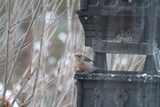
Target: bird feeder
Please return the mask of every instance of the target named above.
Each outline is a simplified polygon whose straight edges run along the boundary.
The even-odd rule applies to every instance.
[[[159,59],[158,54],[160,46],[160,14],[160,0],[80,0],[80,10],[77,11],[81,23],[85,32],[85,45],[91,47],[95,53],[94,58],[95,66],[103,69],[100,71],[96,71],[93,73],[81,73],[77,72],[75,75],[75,79],[77,79],[77,107],[160,107],[160,82],[160,70]],[[123,71],[113,71],[108,70],[107,63],[106,58],[107,60],[106,54],[123,54],[142,55],[146,55],[146,58],[143,71],[139,73],[134,71],[129,72]]]

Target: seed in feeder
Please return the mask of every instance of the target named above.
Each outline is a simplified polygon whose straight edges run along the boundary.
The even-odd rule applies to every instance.
[[[124,29],[126,30],[122,30],[115,39],[117,43],[129,43],[133,42],[134,38],[133,40],[133,34],[131,30],[132,29]]]

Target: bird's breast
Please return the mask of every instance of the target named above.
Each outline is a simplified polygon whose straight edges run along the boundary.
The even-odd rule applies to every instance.
[[[76,60],[76,65],[79,69],[83,71],[88,72],[92,71],[92,68],[94,68],[85,63],[81,63],[77,61]]]

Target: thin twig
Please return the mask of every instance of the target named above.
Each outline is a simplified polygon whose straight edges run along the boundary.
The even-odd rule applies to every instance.
[[[38,61],[37,70],[34,83],[33,88],[32,94],[30,96],[27,100],[30,100],[34,95],[37,87],[37,83],[40,70],[41,58],[42,53],[43,49],[42,51],[43,47],[42,49],[43,45],[43,34],[42,34],[40,42],[40,49]],[[43,29],[44,31],[44,27],[43,25]],[[44,32],[43,30],[42,32]]]
[[[10,2],[12,1],[8,0],[6,3],[6,7],[7,17],[7,47],[6,51],[7,49],[6,54],[5,67],[4,80],[4,86],[3,95],[2,102],[0,106],[3,107],[3,104],[4,102],[7,89],[7,81],[9,66],[8,60],[9,58],[9,42],[10,28],[10,19],[11,21],[10,17],[11,13],[10,12]]]
[[[36,17],[39,9],[40,8],[41,0],[40,0],[38,6],[37,6],[35,14],[34,14],[30,24],[29,25],[29,26],[25,34],[21,44],[17,53],[17,55],[14,62],[12,67],[11,72],[8,79],[7,85],[9,85],[10,80],[14,70],[14,67],[19,56],[24,44],[24,42],[26,38],[29,33],[29,31],[30,31]]]
[[[29,33],[30,30],[37,15],[40,5],[42,0],[40,0],[36,9],[36,10],[35,14],[34,14],[31,22],[28,28],[23,40],[20,46],[20,49],[18,50],[18,54],[15,59],[13,66],[12,71],[10,75],[8,81],[8,85],[10,81],[10,77],[11,78],[14,68],[15,64],[22,49],[24,42],[26,38]],[[12,103],[12,106],[14,104],[15,100],[15,98]]]

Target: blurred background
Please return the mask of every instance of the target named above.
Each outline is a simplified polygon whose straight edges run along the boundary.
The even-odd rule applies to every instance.
[[[76,107],[76,87],[75,83],[74,76],[76,69],[74,63],[74,56],[75,52],[80,52],[88,57],[92,58],[93,54],[92,49],[84,46],[84,32],[82,27],[76,14],[76,12],[79,8],[79,4],[80,0],[0,0],[0,97],[4,97],[8,99],[14,107]],[[121,55],[115,54],[117,55],[107,55],[108,59],[107,58],[108,66],[109,70],[117,70],[140,71],[143,69],[143,65],[145,60],[145,56],[139,56]]]

